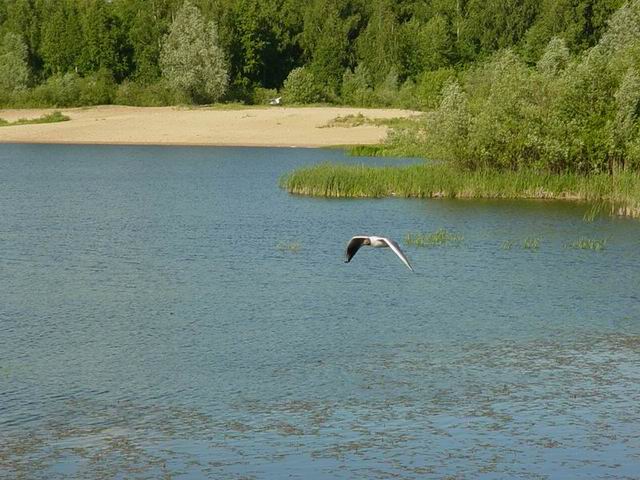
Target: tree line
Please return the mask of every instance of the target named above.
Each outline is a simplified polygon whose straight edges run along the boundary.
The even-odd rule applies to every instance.
[[[261,104],[280,94],[288,104],[325,102],[361,106],[395,106],[428,111],[420,122],[393,131],[390,145],[398,151],[417,152],[425,157],[449,161],[463,169],[532,170],[549,172],[612,173],[622,170],[640,171],[640,0],[311,0],[307,2],[284,0],[4,0],[0,2],[0,106],[66,106],[116,103],[137,105],[202,104],[225,100]]]
[[[395,105],[427,109],[437,105],[442,87],[462,71],[504,49],[511,49],[527,65],[537,64],[552,38],[562,38],[570,55],[577,55],[598,43],[612,14],[622,6],[624,0],[313,0],[306,2],[285,0],[4,0],[0,2],[0,103],[5,104],[69,105],[106,103],[167,104],[182,102],[205,103],[221,100],[261,103],[281,89],[292,103],[333,102],[360,105]]]

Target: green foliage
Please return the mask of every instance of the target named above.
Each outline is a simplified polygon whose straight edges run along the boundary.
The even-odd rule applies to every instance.
[[[44,62],[44,69],[47,74],[62,75],[68,72],[77,72],[79,60],[82,48],[82,30],[78,8],[78,2],[71,0],[48,0],[45,4],[43,13],[46,17],[46,22],[43,23],[41,39],[40,52]]]
[[[373,84],[378,85],[386,82],[390,74],[395,75],[399,65],[399,25],[389,2],[382,1],[374,3],[373,13],[370,17],[366,26],[356,41],[356,54],[359,60],[359,65],[363,66],[369,74]]]
[[[165,38],[160,57],[160,64],[163,76],[172,87],[184,93],[193,101],[199,103],[214,102],[218,100],[225,94],[228,84],[228,76],[225,55],[218,43],[217,25],[213,22],[205,23],[199,10],[187,0],[178,12],[169,33]]]
[[[565,41],[562,39],[554,36],[550,41],[544,53],[537,64],[537,68],[541,73],[552,76],[555,76],[564,71],[568,64],[570,59],[570,53]]]
[[[338,93],[345,69],[352,66],[353,48],[353,40],[357,35],[361,14],[349,0],[314,0],[307,5],[304,10],[304,27],[301,36],[301,45],[305,56],[308,60],[308,68],[320,84],[324,86],[332,93]]]
[[[440,104],[441,98],[441,94],[445,85],[456,79],[456,71],[450,68],[445,68],[432,71],[425,71],[418,77],[418,81],[416,85],[415,96],[416,107],[427,110],[431,110],[435,108]]]
[[[452,246],[459,246],[465,238],[462,235],[450,232],[444,228],[441,228],[436,231],[431,233],[407,233],[404,238],[404,242],[408,245],[423,247]]]
[[[61,122],[70,120],[69,116],[63,115],[60,111],[56,111],[49,114],[42,115],[41,117],[29,119],[20,119],[13,122],[9,122],[5,120],[0,118],[0,127],[9,126],[23,125],[34,124],[43,124]]]
[[[540,244],[541,242],[539,238],[534,237],[530,237],[525,239],[524,239],[522,243],[522,248],[526,250],[537,250],[540,248]]]
[[[70,73],[90,80],[80,83],[80,90],[91,84],[101,91],[76,97],[74,102],[100,103],[109,100],[156,104],[172,101],[210,102],[225,98],[255,103],[262,89],[280,90],[291,72],[301,67],[313,77],[313,95],[325,101],[364,106],[397,106],[430,110],[439,107],[443,87],[456,78],[469,100],[472,130],[478,127],[478,142],[470,147],[466,164],[486,163],[496,150],[500,166],[517,167],[522,162],[511,157],[526,153],[525,163],[584,171],[611,170],[624,154],[624,169],[636,164],[640,143],[633,135],[624,140],[624,149],[612,132],[622,119],[616,112],[621,104],[614,98],[628,70],[640,71],[639,9],[637,0],[401,0],[309,0],[191,0],[192,4],[177,0],[5,0],[0,2],[0,40],[10,33],[21,38],[21,47],[13,47],[14,56],[0,60],[0,102],[6,105],[32,104],[62,95],[36,87],[52,82],[60,90],[59,79]],[[501,92],[518,80],[528,83],[506,98],[505,107],[499,106]],[[27,86],[35,86],[33,92],[14,91],[6,82],[23,86],[25,57],[27,66]],[[491,68],[503,68],[508,78],[493,87]],[[489,143],[488,129],[494,114],[500,137]],[[501,66],[506,49],[521,60]],[[115,88],[95,79],[111,75],[116,84]],[[483,125],[475,123],[476,114],[487,107]],[[519,133],[513,125],[524,119],[530,124]],[[504,143],[518,143],[507,149]]]
[[[368,107],[374,105],[376,100],[373,90],[370,84],[370,76],[367,68],[363,65],[358,65],[353,72],[348,68],[343,75],[341,93],[343,103],[355,106]]]
[[[126,81],[119,85],[115,93],[114,103],[122,105],[143,106],[164,106],[189,103],[189,99],[185,96],[171,87],[165,82],[161,80],[154,83],[143,82],[132,82]]]
[[[567,244],[566,248],[585,250],[600,251],[605,249],[607,243],[607,239],[592,239],[584,237],[580,238]]]
[[[81,79],[76,73],[68,73],[63,75],[60,74],[49,77],[45,83],[38,86],[30,93],[29,97],[24,99],[23,102],[32,106],[55,106],[59,107],[68,106],[75,106],[80,104],[81,86]]]
[[[323,94],[322,85],[311,71],[303,67],[299,67],[291,71],[284,83],[283,96],[286,103],[303,104],[319,102],[323,100]]]
[[[251,104],[256,105],[269,105],[270,101],[278,97],[278,91],[275,89],[271,89],[256,87],[253,91],[251,97]]]
[[[451,198],[562,199],[582,200],[606,205],[610,212],[640,218],[640,173],[620,172],[612,176],[608,174],[579,175],[570,173],[552,174],[527,170],[515,171],[478,170],[474,171],[462,170],[450,164],[424,164],[405,167],[373,167],[361,165],[349,165],[322,164],[299,169],[281,178],[280,185],[291,193],[332,197],[377,197],[394,196],[424,198],[443,197]]]
[[[28,56],[27,46],[24,43],[19,35],[9,32],[5,34],[0,45],[0,96],[13,93],[12,92],[26,88],[29,81],[29,67],[27,62]]]

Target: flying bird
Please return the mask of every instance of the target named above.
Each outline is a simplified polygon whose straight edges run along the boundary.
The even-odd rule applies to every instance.
[[[349,263],[356,253],[364,245],[379,248],[389,247],[412,272],[413,270],[408,260],[398,244],[398,243],[391,239],[385,237],[371,236],[353,236],[347,246],[345,258],[345,263]]]

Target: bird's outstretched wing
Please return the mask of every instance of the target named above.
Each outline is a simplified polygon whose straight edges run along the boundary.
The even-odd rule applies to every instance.
[[[350,262],[353,257],[360,248],[367,237],[365,236],[353,236],[348,244],[345,255],[345,263]]]
[[[393,240],[388,238],[382,237],[381,240],[385,242],[389,247],[401,260],[411,271],[414,271],[403,251],[401,249],[399,245]]]

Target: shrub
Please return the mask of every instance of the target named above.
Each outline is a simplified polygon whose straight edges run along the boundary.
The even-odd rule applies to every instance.
[[[368,107],[374,105],[376,100],[373,90],[370,85],[369,74],[367,68],[363,65],[358,65],[354,71],[347,69],[343,76],[341,94],[343,104],[364,107]]]
[[[177,92],[173,89],[165,82],[161,80],[155,83],[147,84],[126,81],[119,85],[115,94],[114,103],[123,105],[146,106],[163,106],[172,105],[189,102],[189,98],[184,95]]]
[[[253,91],[251,95],[250,100],[251,104],[256,105],[269,105],[270,101],[279,96],[277,90],[268,88],[256,87]]]
[[[283,91],[283,96],[287,103],[299,103],[304,104],[320,102],[324,99],[323,88],[316,79],[312,72],[303,67],[299,67],[292,70],[284,82]]]
[[[415,90],[416,102],[416,106],[422,109],[427,110],[436,108],[440,103],[442,88],[456,78],[456,74],[455,70],[448,68],[431,71],[426,71],[419,76],[417,81]]]

